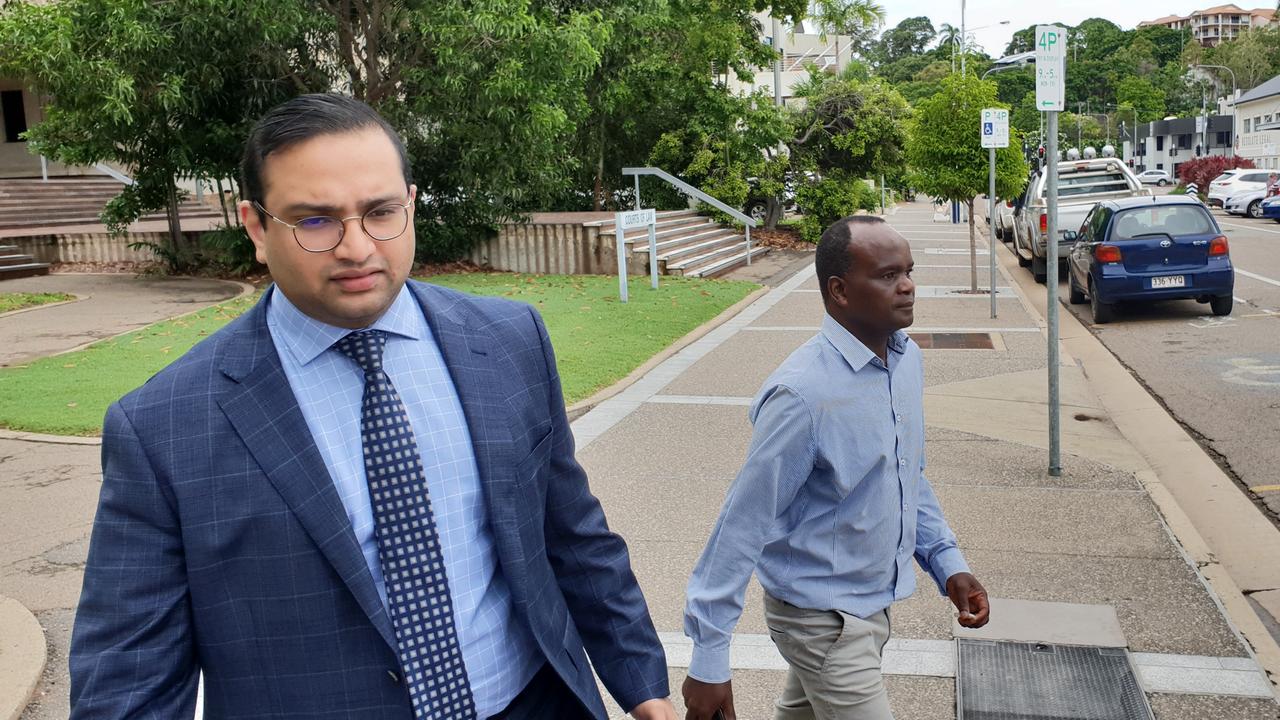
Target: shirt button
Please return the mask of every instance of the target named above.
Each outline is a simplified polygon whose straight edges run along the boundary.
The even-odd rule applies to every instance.
[[[906,460],[904,459],[900,459],[899,464],[901,466],[905,467],[906,465]]]
[[[902,422],[902,415],[899,413],[895,413],[895,418],[897,422],[897,423],[901,424]]]
[[[400,677],[396,672],[392,670],[388,670],[387,673],[391,681],[396,684],[400,684]]]

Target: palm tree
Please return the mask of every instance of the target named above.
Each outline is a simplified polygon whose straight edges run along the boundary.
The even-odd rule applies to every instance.
[[[940,47],[950,44],[952,48],[952,72],[954,70],[956,47],[961,41],[961,32],[959,28],[948,23],[942,23],[938,34],[939,46]]]
[[[874,0],[820,0],[817,4],[817,20],[822,28],[822,36],[824,40],[827,33],[835,33],[836,71],[837,75],[841,71],[840,60],[840,36],[850,36],[855,47],[864,42],[879,29],[886,17],[886,10]]]

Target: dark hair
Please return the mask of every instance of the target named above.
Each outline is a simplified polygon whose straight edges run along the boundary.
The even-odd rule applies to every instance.
[[[816,251],[815,266],[823,301],[828,299],[828,279],[834,276],[842,278],[849,270],[853,261],[847,247],[854,238],[854,225],[884,224],[884,219],[878,216],[867,215],[846,216],[831,224],[821,235]]]
[[[246,142],[241,165],[241,199],[262,203],[266,194],[261,171],[269,155],[318,136],[347,133],[374,127],[381,128],[391,141],[399,156],[406,187],[412,183],[409,161],[403,142],[397,133],[384,118],[362,101],[335,93],[318,93],[298,96],[272,108],[253,127]]]

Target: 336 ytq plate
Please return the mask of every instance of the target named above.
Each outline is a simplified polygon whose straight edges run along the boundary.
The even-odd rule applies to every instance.
[[[1161,276],[1159,277],[1153,277],[1151,281],[1151,285],[1152,289],[1171,288],[1185,287],[1185,276]]]

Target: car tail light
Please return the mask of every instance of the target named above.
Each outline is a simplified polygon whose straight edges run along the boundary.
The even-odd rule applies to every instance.
[[[1116,263],[1121,262],[1122,258],[1121,252],[1118,246],[1102,244],[1097,246],[1094,251],[1095,258],[1098,262],[1107,263]]]
[[[1209,249],[1209,256],[1227,256],[1229,252],[1228,238],[1224,236],[1219,236],[1212,239]]]
[[[1039,217],[1039,226],[1041,234],[1047,234],[1047,213],[1041,213]]]

